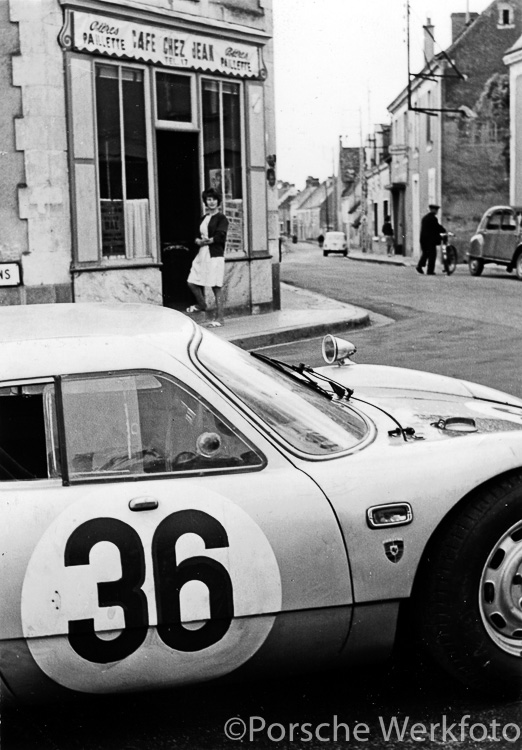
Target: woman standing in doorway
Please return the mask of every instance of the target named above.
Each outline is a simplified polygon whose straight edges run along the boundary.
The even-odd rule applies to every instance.
[[[208,188],[202,192],[202,198],[206,208],[206,213],[200,224],[200,237],[194,241],[200,249],[192,264],[187,283],[198,303],[187,308],[187,313],[191,313],[208,310],[205,298],[205,287],[211,287],[214,293],[216,305],[215,318],[207,323],[208,327],[220,327],[224,324],[222,289],[224,277],[224,254],[228,225],[228,221],[225,215],[218,210],[222,200],[220,193],[213,188]]]

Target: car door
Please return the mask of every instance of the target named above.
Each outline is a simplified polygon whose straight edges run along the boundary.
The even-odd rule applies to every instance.
[[[497,246],[499,239],[501,222],[502,220],[502,210],[494,210],[486,219],[485,226],[483,232],[483,252],[482,257],[486,258],[495,259],[497,251]]]
[[[500,229],[496,240],[495,251],[495,256],[497,260],[505,262],[510,262],[513,257],[517,242],[517,222],[515,212],[511,209],[503,209],[501,217]]]
[[[40,389],[30,420],[38,424],[40,465],[0,473],[2,575],[0,589],[3,606],[0,624],[0,670],[15,692],[47,688],[48,680],[70,690],[97,693],[175,685],[218,677],[249,665],[250,660],[281,665],[286,660],[333,661],[345,642],[350,626],[352,592],[346,552],[336,517],[317,484],[288,461],[207,384],[197,378],[191,386],[170,374],[146,370],[69,376],[34,386],[31,382],[15,388]],[[15,465],[20,458],[6,432],[0,432],[2,451],[14,453]],[[21,390],[8,406],[13,417],[25,397]]]

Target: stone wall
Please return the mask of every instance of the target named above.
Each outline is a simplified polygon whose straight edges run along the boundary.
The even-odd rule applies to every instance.
[[[10,22],[8,0],[0,0],[0,98],[1,106],[0,129],[0,193],[0,262],[19,262],[28,246],[26,222],[20,220],[18,213],[18,186],[25,182],[24,159],[23,153],[16,151],[15,138],[15,119],[22,116],[22,98],[20,88],[12,86],[12,56],[19,54],[19,34],[18,25]],[[19,300],[19,290],[10,288],[0,288],[0,304],[10,304],[12,299]]]
[[[29,288],[44,287],[43,296],[57,301],[63,297],[63,287],[71,283],[69,269],[71,256],[70,213],[67,156],[63,56],[56,40],[63,23],[62,10],[56,0],[9,0],[10,21],[19,24],[19,53],[11,56],[12,72],[12,86],[11,99],[21,96],[21,115],[9,120],[15,131],[15,149],[24,166],[24,180],[16,179],[21,171],[18,164],[8,180],[2,179],[3,186],[11,195],[17,191],[18,206],[16,212],[10,211],[11,230],[5,233],[11,243],[17,243],[24,232],[27,237],[21,250],[23,257],[23,279],[26,291],[19,294],[23,302],[40,301],[41,294],[29,292]],[[11,79],[2,76],[2,87]],[[10,127],[5,120],[4,127]]]
[[[444,126],[444,139],[445,153],[443,190],[444,220],[446,227],[456,235],[453,242],[461,254],[465,253],[471,237],[475,232],[481,216],[488,207],[501,204],[509,204],[509,165],[506,151],[509,141],[509,133],[496,128],[493,122],[478,120],[467,120],[457,116],[446,116]]]

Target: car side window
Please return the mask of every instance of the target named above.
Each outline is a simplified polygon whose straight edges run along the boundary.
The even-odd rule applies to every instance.
[[[56,478],[60,476],[60,468],[56,416],[54,400],[54,384],[48,383],[27,384],[0,386],[0,482]]]
[[[500,227],[501,215],[499,212],[495,212],[487,219],[486,230],[499,230]]]
[[[517,224],[515,215],[509,211],[504,211],[502,218],[501,231],[510,231],[514,232],[517,228]]]
[[[74,481],[88,478],[132,476],[186,472],[209,472],[232,469],[260,468],[265,464],[262,455],[196,395],[164,375],[140,372],[115,375],[86,376],[64,379],[62,385],[63,410],[69,478]]]

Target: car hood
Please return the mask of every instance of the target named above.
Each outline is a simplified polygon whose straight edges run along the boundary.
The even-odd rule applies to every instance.
[[[379,407],[400,423],[402,427],[413,427],[417,434],[434,437],[462,435],[470,429],[469,419],[475,422],[475,432],[495,432],[509,430],[522,430],[522,399],[479,384],[426,372],[386,366],[352,364],[345,366],[332,366],[317,368],[321,373],[354,391],[353,400],[354,405],[366,412],[365,403]]]

